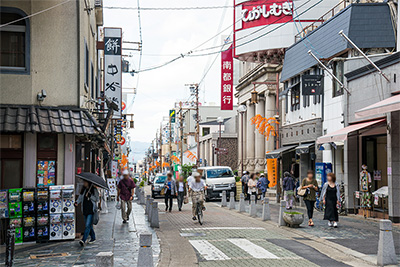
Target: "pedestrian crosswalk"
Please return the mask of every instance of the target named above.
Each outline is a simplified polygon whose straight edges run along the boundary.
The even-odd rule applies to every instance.
[[[209,242],[205,240],[188,240],[191,244],[200,254],[205,260],[229,260],[230,258],[226,255],[224,253]]]
[[[242,238],[235,238],[233,239],[228,239],[228,241],[245,251],[253,257],[259,259],[278,259],[278,257],[272,253],[265,249],[257,245],[246,239]]]

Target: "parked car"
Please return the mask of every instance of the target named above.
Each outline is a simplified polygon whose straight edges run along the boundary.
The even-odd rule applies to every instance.
[[[207,189],[205,193],[205,197],[206,201],[213,199],[222,197],[222,192],[225,191],[228,199],[232,191],[236,196],[236,180],[231,168],[226,166],[215,166],[213,167],[201,167],[197,170],[202,174],[202,178],[205,182]]]
[[[152,194],[152,198],[156,198],[156,196],[160,196],[161,195],[161,191],[164,185],[164,183],[167,177],[165,174],[157,174],[154,180],[154,181],[151,186]]]

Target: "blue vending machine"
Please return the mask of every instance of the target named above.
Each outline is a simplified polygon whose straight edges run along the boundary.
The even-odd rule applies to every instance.
[[[318,162],[315,166],[315,171],[316,175],[315,177],[318,183],[319,187],[322,187],[323,185],[327,180],[327,174],[332,172],[332,164],[330,163],[325,163]]]

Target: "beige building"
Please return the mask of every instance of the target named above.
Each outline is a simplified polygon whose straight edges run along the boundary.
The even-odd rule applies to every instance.
[[[74,184],[76,171],[89,171],[95,168],[90,162],[84,160],[91,157],[91,143],[100,137],[100,128],[97,121],[91,113],[94,101],[99,96],[101,76],[96,46],[98,39],[99,26],[103,25],[102,1],[87,0],[73,1],[52,0],[48,1],[27,0],[9,1],[5,0],[0,3],[1,21],[1,45],[0,80],[1,87],[0,100],[1,162],[1,188],[11,188],[37,185],[37,165],[39,161],[51,161],[56,163],[55,184]]]

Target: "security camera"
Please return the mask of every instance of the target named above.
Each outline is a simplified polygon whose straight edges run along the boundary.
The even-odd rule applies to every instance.
[[[41,101],[45,101],[44,100],[47,96],[47,92],[44,90],[40,90],[42,91],[38,93],[37,96],[37,100],[41,102]]]

